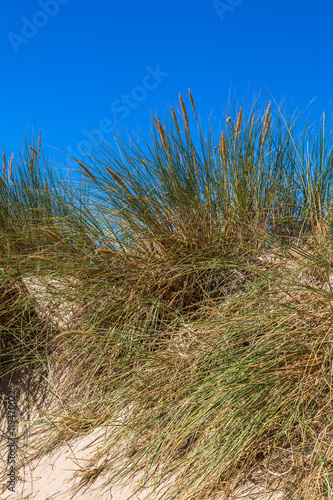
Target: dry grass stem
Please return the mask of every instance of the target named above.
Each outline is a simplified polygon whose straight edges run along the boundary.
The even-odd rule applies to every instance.
[[[45,257],[41,255],[30,255],[32,256],[27,256],[28,259],[33,260],[37,260],[47,262],[47,263],[56,264],[56,261],[53,260]]]
[[[63,332],[60,334],[56,335],[53,339],[55,341],[65,337],[75,336],[79,335],[80,336],[84,336],[91,335],[91,332],[87,332],[78,330],[75,330],[71,331],[67,331]]]

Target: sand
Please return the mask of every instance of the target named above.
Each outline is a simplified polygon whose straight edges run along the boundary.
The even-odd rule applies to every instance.
[[[133,483],[118,485],[114,482],[107,484],[110,478],[106,472],[100,474],[83,488],[78,490],[79,483],[90,455],[95,454],[102,445],[106,427],[100,427],[82,437],[73,438],[54,451],[46,453],[40,460],[34,459],[24,466],[17,466],[15,492],[9,491],[5,471],[0,469],[0,500],[18,499],[23,500],[130,500],[153,500],[157,498],[157,494],[152,492],[152,488],[145,488],[138,494],[134,494],[134,484],[142,477],[138,473]],[[19,460],[33,456],[36,451],[36,444],[41,439],[48,440],[30,425],[36,423],[43,413],[42,409],[47,410],[54,404],[52,393],[42,394],[37,390],[39,401],[33,400],[30,390],[31,383],[28,373],[18,377],[17,385],[19,392],[19,408],[17,434],[28,431],[19,441]],[[48,319],[59,327],[66,328],[70,324],[73,311],[69,309],[67,304],[50,304],[50,299],[46,285],[41,285],[28,278],[25,283],[30,293],[35,296],[42,316],[47,311],[53,311],[48,314]],[[257,484],[249,483],[238,491],[234,497],[227,497],[231,500],[278,500],[282,498],[281,494],[266,491],[264,480],[260,482],[260,476]],[[8,427],[6,416],[2,411],[0,429],[2,436],[0,443],[0,452],[1,468],[3,469],[7,461],[8,451],[4,437]],[[213,500],[227,500],[224,495],[215,496]],[[49,285],[60,286],[54,279]],[[50,372],[50,379],[57,380]],[[112,428],[107,428],[107,432],[112,432]],[[61,388],[61,379],[57,383]],[[98,463],[93,466],[98,467]]]
[[[133,496],[134,489],[133,483],[125,486],[110,485],[104,486],[108,478],[102,474],[91,484],[75,492],[78,485],[79,479],[76,475],[80,470],[80,465],[84,465],[88,455],[84,447],[91,441],[92,435],[83,439],[79,439],[70,446],[63,446],[58,451],[46,455],[41,462],[34,461],[30,465],[19,471],[19,476],[14,493],[7,490],[0,495],[1,500],[19,499],[33,500],[106,500],[153,500],[156,496],[148,496],[152,489],[147,487],[140,493]],[[278,500],[282,498],[281,494],[271,493],[265,493],[264,488],[250,484],[238,492],[237,496],[231,497],[235,500]],[[215,499],[225,500],[225,496],[215,497]],[[246,493],[250,487],[252,493]],[[1,483],[1,487],[5,487],[5,483]]]
[[[39,461],[35,459],[29,464],[20,469],[17,473],[17,481],[14,492],[7,490],[5,480],[0,484],[0,500],[18,499],[23,500],[122,500],[153,500],[157,498],[156,494],[148,495],[152,493],[152,488],[144,488],[141,493],[134,495],[134,481],[126,485],[106,484],[109,476],[101,473],[93,482],[78,490],[78,485],[81,478],[83,469],[90,455],[102,444],[105,433],[105,428],[100,427],[86,436],[72,440],[55,451],[48,453]],[[278,500],[282,498],[281,494],[265,492],[265,487],[250,483],[238,491],[237,495],[229,498],[236,500]],[[214,500],[226,500],[225,495],[214,496]],[[141,476],[137,475],[135,481],[139,481]],[[92,442],[93,446],[86,449]]]

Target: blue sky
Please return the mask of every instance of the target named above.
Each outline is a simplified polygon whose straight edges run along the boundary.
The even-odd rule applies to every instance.
[[[135,133],[139,127],[148,131],[151,109],[162,114],[168,103],[178,106],[178,95],[180,91],[188,103],[188,87],[192,91],[198,112],[206,124],[211,113],[218,121],[222,116],[222,107],[227,103],[230,90],[241,102],[248,90],[250,96],[261,91],[263,100],[268,102],[271,94],[279,102],[282,98],[302,110],[314,99],[320,109],[326,109],[331,101],[333,69],[332,65],[333,39],[331,27],[333,16],[333,4],[329,2],[318,3],[307,0],[223,0],[215,1],[191,0],[147,1],[69,0],[17,0],[3,3],[0,19],[1,88],[0,97],[0,142],[9,151],[13,150],[26,131],[41,128],[44,144],[76,154],[77,145],[87,139],[85,129],[112,142],[112,126],[115,122]],[[50,150],[58,158],[64,158],[55,150]]]

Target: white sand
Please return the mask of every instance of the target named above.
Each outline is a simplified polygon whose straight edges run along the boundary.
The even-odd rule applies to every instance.
[[[105,429],[100,428],[91,433],[86,437],[73,440],[67,446],[63,446],[55,452],[48,453],[39,463],[35,460],[27,466],[18,471],[18,479],[15,493],[8,490],[2,492],[0,499],[5,500],[17,499],[24,500],[94,500],[149,500],[153,500],[157,495],[148,496],[152,489],[146,488],[139,494],[133,495],[133,483],[122,487],[115,485],[104,486],[108,479],[102,472],[93,483],[75,492],[81,477],[76,476],[85,465],[88,458],[102,441]],[[282,497],[278,494],[266,493],[263,487],[255,488],[252,483],[245,487],[232,500],[278,500]],[[88,445],[99,438],[90,449],[84,449]],[[216,500],[225,500],[224,495],[213,499]],[[6,482],[2,482],[0,488],[6,488]],[[248,488],[252,490],[249,494]]]

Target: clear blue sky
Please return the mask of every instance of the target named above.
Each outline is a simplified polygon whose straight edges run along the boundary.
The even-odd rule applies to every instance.
[[[222,106],[227,102],[230,89],[241,100],[249,89],[250,96],[260,91],[265,99],[269,100],[267,87],[277,101],[284,97],[302,111],[314,97],[320,109],[327,108],[332,96],[333,68],[332,64],[333,44],[332,24],[333,16],[333,3],[304,0],[222,0],[217,2],[200,0],[139,1],[89,0],[16,0],[3,3],[0,21],[1,85],[0,100],[0,141],[10,152],[22,139],[23,133],[29,129],[42,129],[44,143],[66,152],[85,139],[84,129],[102,132],[107,140],[113,137],[110,128],[115,121],[133,131],[138,130],[137,121],[144,130],[149,127],[149,111],[156,108],[161,114],[168,103],[178,105],[178,92],[188,99],[187,92],[190,87],[198,110],[205,123],[211,112],[218,120],[222,115]]]

